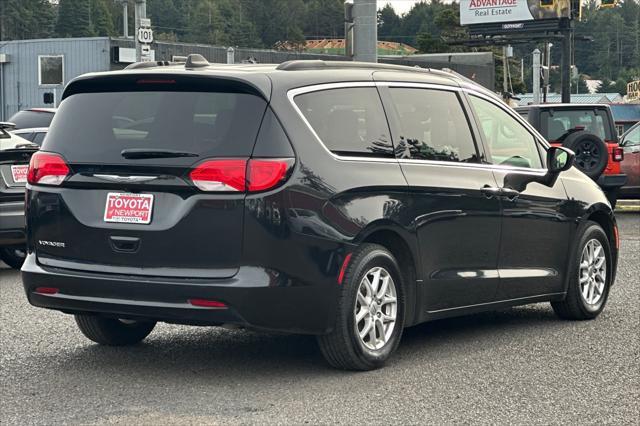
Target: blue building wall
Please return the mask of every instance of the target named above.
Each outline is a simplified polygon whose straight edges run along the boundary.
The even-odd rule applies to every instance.
[[[0,119],[7,120],[11,115],[19,110],[32,107],[52,107],[43,103],[43,93],[55,91],[53,86],[39,86],[38,65],[38,55],[63,55],[64,71],[64,84],[55,87],[58,100],[65,84],[75,77],[88,72],[105,71],[110,70],[110,40],[106,36],[98,38],[50,39],[10,41],[0,43],[0,52],[8,55],[8,63],[2,64],[2,83],[0,101]]]

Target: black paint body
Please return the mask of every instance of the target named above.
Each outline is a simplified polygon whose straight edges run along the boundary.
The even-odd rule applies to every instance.
[[[575,169],[563,172],[552,188],[533,183],[517,198],[489,197],[480,190],[485,185],[501,187],[508,170],[487,164],[475,167],[462,164],[361,158],[338,158],[325,149],[288,98],[289,90],[312,85],[348,82],[440,85],[458,90],[461,101],[467,107],[465,90],[482,90],[447,74],[362,69],[279,71],[270,66],[241,66],[187,72],[176,67],[121,73],[157,77],[197,74],[202,79],[243,81],[268,102],[267,114],[275,115],[291,145],[270,139],[283,137],[272,129],[261,130],[254,152],[263,157],[282,157],[289,148],[297,161],[287,183],[269,192],[243,195],[201,193],[183,178],[188,169],[164,163],[122,165],[70,163],[73,173],[61,187],[28,186],[27,203],[29,253],[22,271],[25,290],[32,305],[76,313],[89,312],[122,318],[143,318],[189,324],[234,323],[262,329],[318,334],[332,330],[339,285],[338,276],[345,257],[364,241],[386,244],[399,260],[405,274],[406,326],[429,320],[499,307],[564,298],[567,270],[579,225],[590,219],[601,223],[613,243],[615,219],[605,196],[593,182]],[[155,194],[154,217],[150,225],[127,225],[102,222],[104,200],[108,191],[142,192]],[[131,175],[151,172],[166,174],[165,181],[129,184],[106,183],[90,176],[95,172]],[[230,309],[215,310],[191,306],[186,302],[193,298],[222,300]],[[136,252],[118,252],[111,237],[130,237],[140,241]],[[481,156],[485,147],[471,113],[469,119]],[[398,144],[398,126],[387,112],[393,144]],[[35,294],[35,287],[59,287],[58,295]],[[38,244],[39,240],[66,242],[65,249]],[[77,80],[66,89],[65,98],[80,90]],[[50,133],[42,150],[54,150]],[[63,107],[51,125],[54,130],[64,112]],[[388,107],[383,87],[379,89],[386,112]],[[80,83],[106,76],[81,77]],[[540,152],[547,147],[540,137]]]

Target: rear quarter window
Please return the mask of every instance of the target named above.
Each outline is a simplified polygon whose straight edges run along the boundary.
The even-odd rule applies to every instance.
[[[294,101],[321,141],[333,154],[379,157],[394,157],[393,148],[386,119],[382,105],[376,89],[372,87],[345,88],[317,91],[295,96]]]

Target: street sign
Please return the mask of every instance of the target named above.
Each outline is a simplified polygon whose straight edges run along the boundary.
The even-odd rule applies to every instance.
[[[148,18],[140,18],[140,27],[149,28],[151,25],[151,20]]]
[[[149,28],[140,28],[138,31],[138,41],[141,43],[146,43],[148,44],[153,42],[153,31]]]
[[[636,101],[640,100],[640,81],[634,81],[627,84],[627,100],[630,101]]]
[[[141,53],[143,56],[147,56],[150,55],[151,50],[151,46],[147,44],[142,44],[141,47]]]

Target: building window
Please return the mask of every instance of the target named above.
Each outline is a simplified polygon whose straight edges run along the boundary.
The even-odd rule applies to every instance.
[[[621,136],[625,131],[625,126],[622,124],[616,124],[616,128],[617,130],[618,136]]]
[[[39,85],[44,86],[62,85],[64,82],[64,59],[62,55],[47,56],[43,55],[38,57],[38,61]]]

